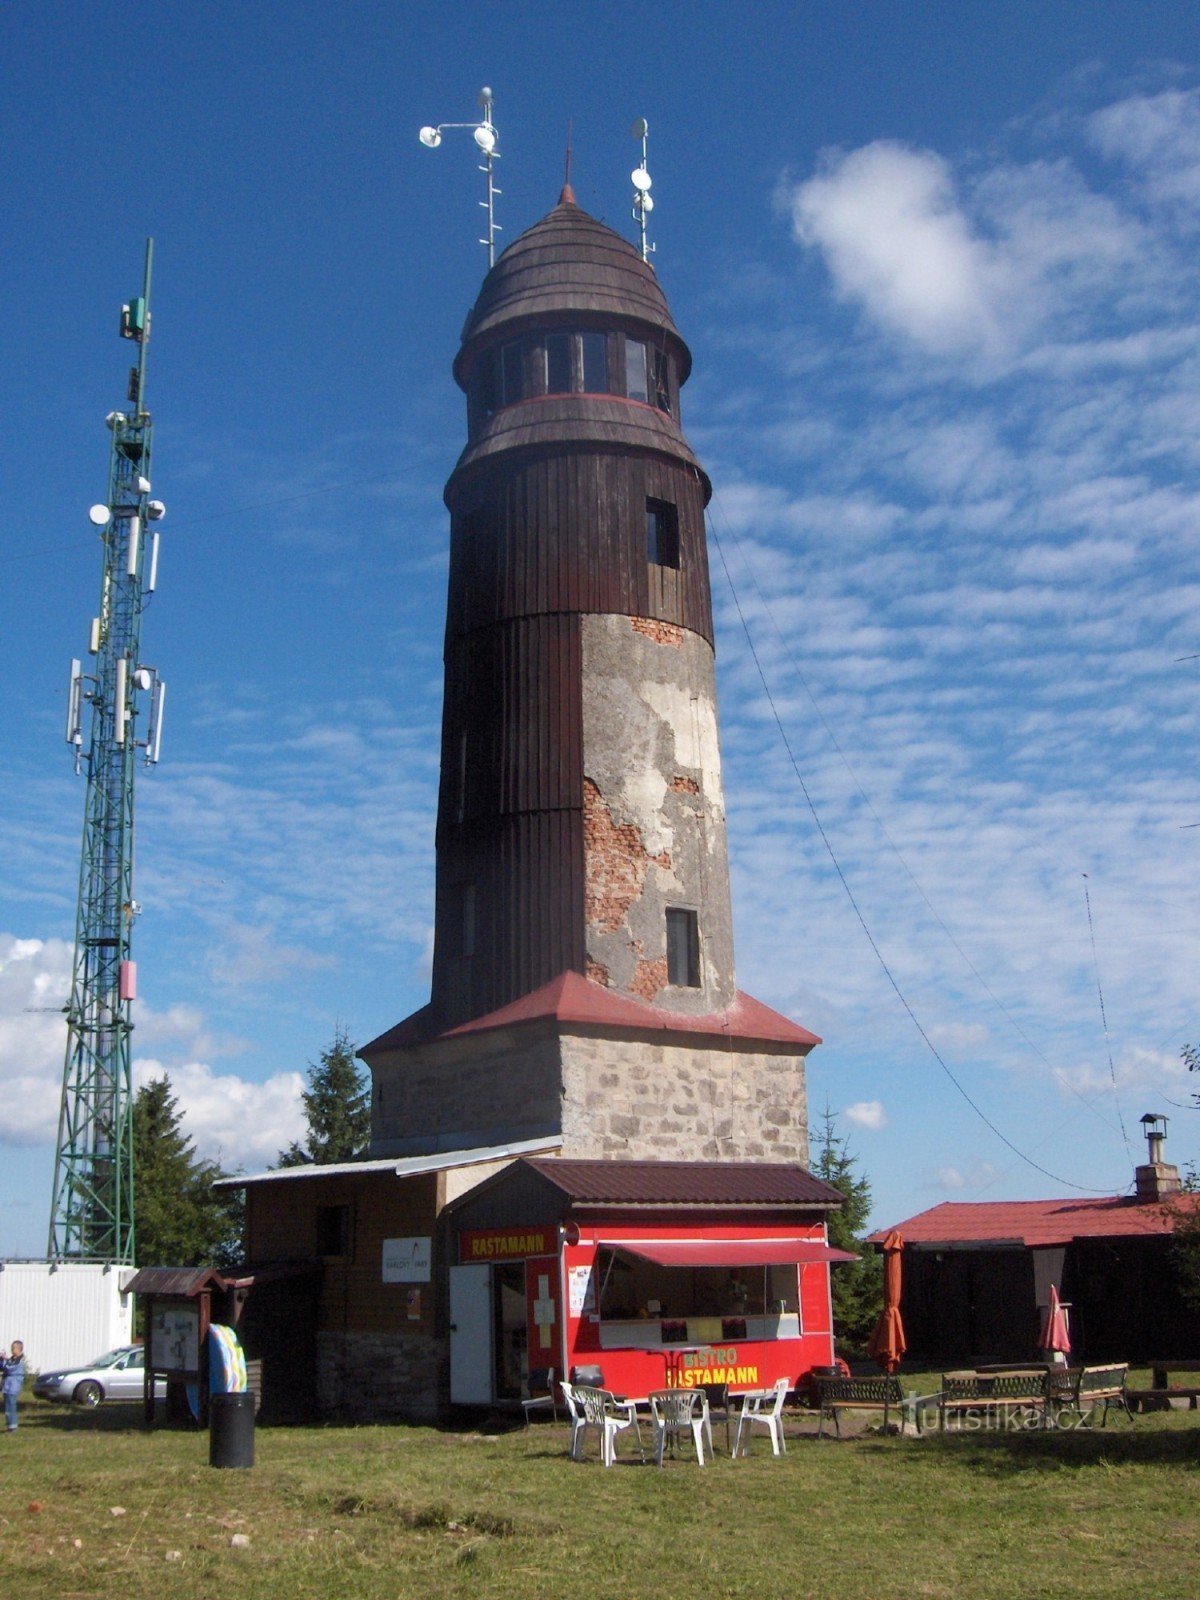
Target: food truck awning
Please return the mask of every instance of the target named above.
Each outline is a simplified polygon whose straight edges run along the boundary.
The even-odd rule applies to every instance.
[[[847,1261],[857,1259],[853,1253],[830,1247],[819,1241],[788,1239],[723,1239],[719,1240],[691,1239],[664,1241],[642,1240],[601,1240],[597,1242],[604,1248],[619,1250],[663,1267],[806,1265],[810,1263]]]

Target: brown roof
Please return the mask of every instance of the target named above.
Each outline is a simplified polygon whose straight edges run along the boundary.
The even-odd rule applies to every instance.
[[[144,1295],[191,1297],[211,1286],[224,1291],[228,1281],[213,1267],[182,1268],[178,1267],[140,1268],[126,1286],[126,1292]]]
[[[511,243],[488,273],[462,333],[463,346],[455,363],[455,377],[464,384],[466,348],[485,337],[533,322],[544,324],[580,316],[608,324],[639,324],[666,337],[677,352],[680,383],[687,378],[691,365],[690,352],[678,333],[653,270],[627,240],[565,198],[541,220]]]
[[[559,1190],[574,1207],[636,1208],[771,1209],[825,1209],[841,1206],[844,1195],[797,1164],[758,1162],[704,1162],[597,1160],[527,1157],[521,1163]]]
[[[1165,1201],[1139,1202],[1133,1197],[1115,1196],[1095,1198],[994,1202],[945,1202],[895,1225],[907,1244],[932,1248],[939,1245],[960,1246],[972,1244],[1035,1247],[1064,1245],[1078,1239],[1162,1236],[1173,1232],[1173,1222]],[[1172,1203],[1190,1211],[1200,1205],[1200,1196],[1178,1195]],[[872,1234],[869,1242],[880,1243],[890,1228]]]
[[[628,1031],[718,1036],[726,1043],[775,1043],[811,1047],[822,1042],[818,1036],[739,990],[732,1005],[720,1013],[690,1016],[625,997],[572,971],[566,971],[542,987],[499,1009],[448,1030],[441,1029],[431,1006],[425,1006],[364,1046],[357,1052],[364,1060],[388,1050],[405,1048],[440,1038],[454,1038],[495,1029],[550,1021],[571,1025],[612,1027]]]

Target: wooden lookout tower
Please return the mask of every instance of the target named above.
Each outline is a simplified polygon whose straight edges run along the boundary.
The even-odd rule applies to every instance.
[[[517,239],[489,271],[465,327],[453,372],[467,399],[467,442],[444,491],[451,527],[431,1003],[362,1049],[373,1076],[373,1154],[380,1158],[548,1139],[567,1156],[806,1161],[804,1059],[816,1036],[737,991],[715,690],[712,612],[704,517],[711,486],[682,433],[679,398],[692,364],[653,270],[631,244],[581,210],[568,186],[551,212]]]

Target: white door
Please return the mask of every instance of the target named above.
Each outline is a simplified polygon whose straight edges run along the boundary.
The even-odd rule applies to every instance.
[[[451,1403],[462,1405],[489,1405],[492,1401],[492,1313],[490,1291],[490,1267],[484,1263],[449,1267]]]

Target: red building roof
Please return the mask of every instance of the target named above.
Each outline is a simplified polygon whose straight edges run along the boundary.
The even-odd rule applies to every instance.
[[[719,1036],[725,1041],[749,1044],[764,1043],[815,1046],[821,1038],[739,990],[732,1005],[720,1013],[692,1017],[625,997],[572,971],[566,971],[538,989],[497,1010],[448,1030],[439,1029],[431,1007],[424,1007],[360,1049],[359,1053],[364,1059],[387,1050],[409,1047],[439,1038],[450,1039],[495,1029],[548,1021],[577,1026],[601,1026],[639,1032]]]
[[[1200,1205],[1200,1195],[1184,1194],[1171,1201],[1138,1202],[1135,1198],[1122,1196],[1075,1199],[995,1202],[945,1202],[894,1225],[908,1244],[922,1246],[1003,1245],[1033,1247],[1065,1245],[1077,1239],[1165,1235],[1174,1230],[1168,1205],[1177,1204],[1181,1209],[1194,1210]],[[881,1244],[889,1228],[872,1233],[869,1242]]]

